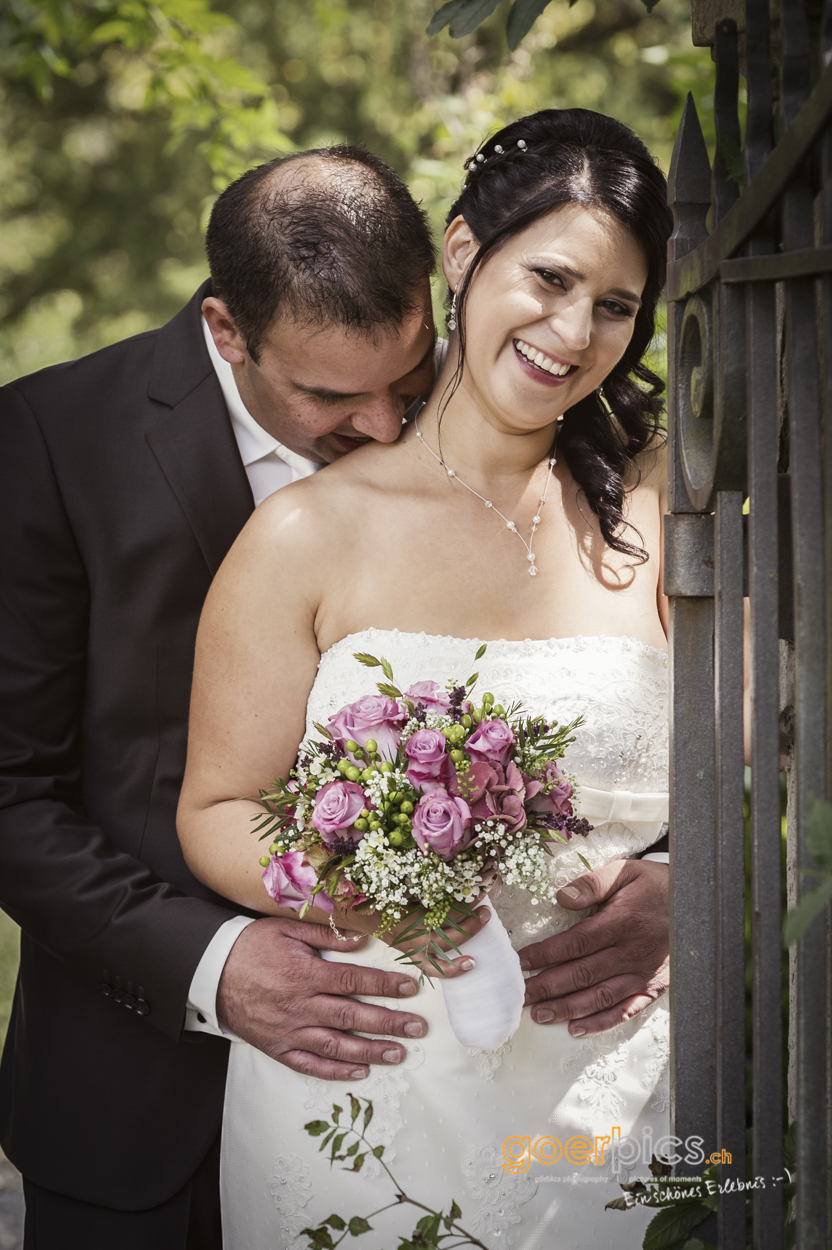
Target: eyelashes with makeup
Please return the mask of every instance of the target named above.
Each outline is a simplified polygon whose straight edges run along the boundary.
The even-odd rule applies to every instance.
[[[624,319],[633,319],[635,314],[630,308],[616,301],[602,301],[600,305],[617,318]],[[562,290],[566,290],[566,286],[561,276],[554,271],[536,268],[533,272],[545,283],[551,287],[556,282]]]

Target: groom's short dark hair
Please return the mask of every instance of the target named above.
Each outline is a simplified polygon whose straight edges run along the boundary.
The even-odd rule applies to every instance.
[[[385,326],[398,326],[419,307],[419,292],[435,267],[435,253],[426,216],[402,181],[388,165],[363,148],[340,146],[303,152],[274,160],[247,172],[220,195],[211,213],[206,239],[214,295],[227,305],[252,357],[257,361],[263,336],[275,317],[286,314],[310,327],[340,325],[368,335]]]

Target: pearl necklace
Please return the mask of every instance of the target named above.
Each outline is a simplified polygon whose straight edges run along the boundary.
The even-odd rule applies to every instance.
[[[528,543],[517,530],[515,522],[507,518],[487,499],[461,479],[453,469],[449,468],[443,458],[428,445],[418,427],[418,416],[426,404],[424,400],[414,416],[414,424],[417,438],[426,449],[443,468],[449,478],[456,481],[483,502],[486,508],[493,511],[505,522],[507,529],[518,537],[526,550],[529,564],[528,574],[533,577],[537,575],[536,558],[532,550],[536,530],[543,519],[539,513],[532,518],[532,530]],[[557,462],[556,458],[553,454],[548,461],[549,468],[543,493],[539,500],[540,510],[546,503],[553,469]]]

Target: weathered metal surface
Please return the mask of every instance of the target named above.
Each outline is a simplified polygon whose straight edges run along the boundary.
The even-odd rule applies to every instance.
[[[793,277],[813,276],[832,271],[832,244],[771,255],[751,256],[724,261],[720,264],[719,277],[722,283],[739,283],[782,280]]]
[[[813,884],[804,830],[812,796],[832,794],[832,378],[832,1],[795,0],[730,2],[695,0],[694,17],[702,42],[715,46],[717,152],[711,173],[692,101],[686,106],[674,153],[669,192],[676,224],[669,250],[669,515],[665,530],[665,590],[671,597],[671,774],[674,1131],[716,1133],[718,1146],[730,1151],[733,1163],[720,1165],[720,1179],[742,1175],[744,1114],[743,939],[742,771],[743,591],[747,592],[750,744],[752,1007],[752,1175],[771,1179],[783,1175],[781,827],[778,754],[793,743],[788,802],[792,901]],[[789,1098],[797,1124],[797,1250],[827,1250],[830,1243],[832,1107],[832,922],[810,925],[794,952],[790,1028],[793,1050]],[[769,1180],[752,1195],[754,1250],[783,1250],[782,1192]],[[745,1246],[744,1209],[722,1196],[715,1227],[696,1230],[723,1250]],[[743,158],[746,189],[737,195],[736,65],[739,57],[749,90]],[[742,502],[749,495],[747,558],[743,558]]]
[[[777,334],[774,289],[770,286],[756,286],[746,290],[747,355],[749,383],[748,449],[750,505],[748,551],[751,733],[750,758],[752,1007],[752,1164],[754,1176],[782,1176],[782,965],[780,877],[781,841],[778,758],[779,742],[779,555],[780,509],[771,503],[778,498]],[[754,1250],[781,1250],[783,1243],[782,1196],[776,1185],[753,1193]],[[764,234],[752,242],[752,250],[769,250],[773,240]]]
[[[671,602],[670,642],[674,658],[671,668],[670,840],[671,850],[671,956],[673,973],[670,994],[673,1025],[671,1044],[671,1132],[682,1139],[698,1135],[706,1145],[716,1141],[716,964],[714,936],[717,923],[715,887],[715,796],[713,662],[714,599],[675,597]]]
[[[788,132],[778,143],[731,211],[702,244],[689,254],[672,260],[668,268],[667,300],[673,302],[699,290],[717,276],[721,262],[736,253],[762,223],[809,156],[821,130],[832,114],[832,64],[825,68],[806,105]]]
[[[716,1039],[717,1149],[729,1151],[731,1161],[720,1168],[721,1183],[745,1181],[745,993],[744,896],[745,892],[743,758],[743,500],[742,492],[721,492],[717,495],[714,525],[715,636],[714,641],[716,801],[716,878],[717,912],[716,945],[717,1035]],[[745,1244],[745,1195],[736,1192],[720,1201],[717,1220],[719,1245],[735,1247]]]
[[[671,514],[665,516],[663,593],[671,598],[714,597],[714,520],[711,514]]]

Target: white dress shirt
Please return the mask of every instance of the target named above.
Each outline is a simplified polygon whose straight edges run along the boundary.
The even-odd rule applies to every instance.
[[[231,366],[219,353],[204,317],[202,323],[209,354],[225,399],[239,451],[249,481],[256,506],[273,493],[284,486],[311,475],[323,466],[304,458],[284,446],[258,424],[245,407],[236,384]],[[237,915],[221,925],[203,954],[190,985],[186,1015],[186,1029],[226,1036],[233,1036],[219,1024],[216,1012],[216,996],[221,973],[232,947],[242,930],[254,921],[247,917]]]

